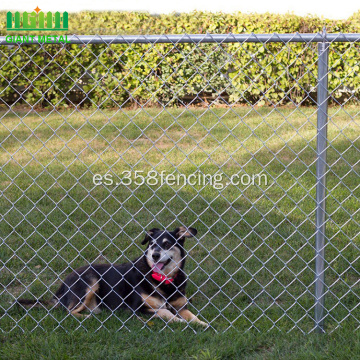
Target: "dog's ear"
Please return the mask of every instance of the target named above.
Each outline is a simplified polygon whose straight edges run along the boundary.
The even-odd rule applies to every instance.
[[[154,229],[151,229],[147,231],[144,239],[141,244],[143,245],[150,241],[152,239],[152,235],[157,231],[160,231],[160,229],[156,228],[152,228]]]
[[[190,228],[186,228],[182,226],[181,226],[173,231],[175,232],[177,238],[179,239],[184,238],[190,238],[196,235],[197,234],[197,230],[193,228],[189,227]]]

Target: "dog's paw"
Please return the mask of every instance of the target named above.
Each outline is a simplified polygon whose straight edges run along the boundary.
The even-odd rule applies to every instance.
[[[200,320],[197,322],[197,323],[202,326],[204,327],[208,327],[211,326],[207,323]]]

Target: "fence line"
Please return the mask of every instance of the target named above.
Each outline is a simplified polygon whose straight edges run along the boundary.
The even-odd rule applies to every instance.
[[[351,320],[354,328],[359,329],[359,251],[358,208],[359,175],[356,171],[358,164],[358,93],[359,59],[346,58],[348,48],[332,48],[335,43],[347,43],[354,50],[359,50],[360,34],[210,34],[105,36],[73,35],[68,37],[69,44],[60,44],[63,48],[75,44],[91,45],[104,44],[107,49],[94,56],[94,61],[105,67],[104,74],[97,77],[98,69],[82,66],[80,54],[71,55],[78,64],[79,75],[70,75],[69,89],[57,88],[72,105],[70,90],[77,86],[88,97],[95,87],[105,92],[109,102],[120,89],[131,97],[142,91],[150,97],[164,89],[177,100],[181,91],[204,103],[200,95],[212,92],[231,112],[222,112],[205,103],[206,114],[215,119],[211,126],[201,121],[205,115],[185,104],[184,112],[170,108],[168,100],[161,104],[170,123],[165,125],[161,109],[156,115],[138,100],[134,100],[141,111],[135,115],[125,109],[128,100],[114,101],[117,110],[112,116],[103,111],[100,103],[91,102],[107,121],[99,127],[92,122],[92,116],[75,103],[74,111],[86,119],[83,125],[72,123],[73,114],[55,110],[62,122],[41,113],[30,101],[27,91],[36,91],[39,79],[50,79],[48,91],[58,80],[45,75],[46,64],[25,90],[15,83],[24,72],[13,60],[17,54],[27,55],[27,46],[39,46],[56,62],[57,58],[46,51],[47,44],[41,44],[37,38],[32,44],[21,44],[0,36],[0,80],[5,84],[0,93],[0,118],[3,128],[0,138],[0,149],[5,159],[1,160],[3,208],[0,224],[4,233],[0,247],[4,254],[1,259],[3,278],[0,282],[0,295],[7,295],[7,302],[21,298],[25,291],[16,295],[16,282],[23,284],[22,271],[28,271],[36,281],[41,277],[21,256],[28,256],[20,250],[28,246],[33,255],[28,261],[40,257],[47,271],[64,273],[51,262],[59,256],[73,270],[72,261],[80,257],[88,261],[87,245],[92,245],[99,254],[106,253],[107,245],[95,245],[96,239],[81,229],[95,227],[98,237],[105,237],[127,260],[126,250],[133,246],[139,251],[133,236],[124,228],[135,221],[143,231],[154,221],[167,228],[174,223],[161,213],[165,208],[181,225],[192,226],[196,223],[206,231],[190,249],[203,255],[210,265],[188,252],[192,266],[189,276],[193,294],[201,298],[200,315],[202,310],[211,317],[210,326],[216,328],[217,319],[224,319],[223,328],[247,329],[296,328],[304,332],[325,332],[327,319],[333,323],[332,328],[339,327],[346,320]],[[192,184],[188,192],[181,186],[175,189],[174,196],[185,208],[187,215],[182,218],[182,210],[173,210],[171,191],[164,183],[154,191],[146,182],[145,195],[129,185],[129,198],[121,200],[111,192],[97,196],[92,194],[96,186],[82,183],[82,175],[73,176],[82,166],[94,176],[93,163],[81,155],[91,149],[95,152],[100,166],[112,173],[116,167],[132,172],[139,168],[160,173],[162,162],[167,162],[180,174],[184,164],[198,172],[230,169],[259,169],[274,181],[270,191],[255,183],[255,189],[236,187],[232,195],[221,188],[213,190],[208,198],[202,188]],[[172,50],[182,56],[178,64],[171,63],[168,75],[158,70],[159,63],[150,65],[148,70],[141,74],[136,67],[140,63],[148,64],[152,60],[146,58],[147,48],[130,67],[120,57],[135,44],[167,44],[175,46],[158,55],[164,63]],[[290,54],[289,43],[304,43],[306,51],[312,43],[318,43],[318,57],[308,62],[302,58],[305,50],[300,50],[292,63],[284,64],[277,59],[281,51],[242,48],[245,43],[264,45],[281,42]],[[42,198],[26,193],[31,186],[22,186],[19,179],[32,173],[17,155],[28,153],[38,169],[30,179],[41,188]],[[316,136],[311,133],[313,112],[289,96],[292,82],[301,94],[299,98],[312,101],[312,93],[316,92]],[[125,51],[111,48],[122,72],[114,72],[102,63],[101,56],[114,44],[130,45]],[[50,242],[57,236],[63,237],[61,226],[76,227],[67,233],[66,246],[78,255],[67,259],[64,247],[56,248]],[[27,202],[57,230],[49,235],[35,219],[28,221]],[[23,317],[17,318],[4,303],[0,303],[0,316],[8,321],[7,330],[20,326]],[[275,89],[289,99],[296,109],[282,112],[269,94]],[[50,166],[67,150],[69,160],[59,160],[73,185],[67,189],[56,169]],[[351,75],[338,79],[336,65],[329,63],[329,50],[334,52]],[[201,44],[240,44],[240,48],[202,49]],[[26,235],[26,223],[34,229],[33,233],[43,245],[26,245],[32,240]],[[343,86],[347,98],[336,97],[327,85],[337,80],[336,92]],[[214,64],[212,56],[221,51],[228,67],[226,72],[219,68],[221,60]],[[305,88],[301,80],[306,76],[317,78],[316,89]],[[120,249],[114,242],[120,233],[129,238],[128,247]],[[308,162],[301,154],[311,150],[316,137],[316,156],[313,161]],[[109,237],[105,230],[111,220],[121,229]],[[316,163],[316,184],[308,185],[303,178],[314,175],[311,166]],[[290,69],[298,60],[302,78],[293,78]],[[137,84],[129,91],[121,82],[130,75]],[[118,204],[124,224],[113,221],[119,210],[112,212],[113,202]],[[83,210],[82,205],[85,200],[97,203],[97,210]],[[282,76],[273,75],[269,69],[275,62],[284,72]],[[56,205],[49,213],[40,202],[43,197]],[[31,141],[40,141],[41,147],[32,153],[26,145]],[[216,240],[209,249],[201,242],[214,233]],[[99,208],[107,220],[100,226],[94,215]],[[189,83],[197,76],[201,85],[191,93]],[[150,76],[160,79],[162,86],[152,89],[153,83],[147,82]],[[236,107],[239,97],[247,106],[252,115]],[[43,261],[42,247],[55,254],[53,258]],[[75,203],[75,210],[64,208],[65,196]],[[258,106],[261,98],[272,108],[266,113]],[[336,166],[341,160],[350,169],[345,175]],[[80,250],[70,242],[76,236],[85,245]],[[283,76],[288,78],[290,89],[285,91],[280,83]],[[260,69],[261,73],[249,76],[246,70],[252,66]],[[148,205],[149,199],[160,203],[161,207],[153,211]],[[96,151],[90,145],[95,138],[104,145]],[[94,87],[80,87],[85,77],[90,78]],[[109,126],[113,127],[115,138],[101,133]],[[327,185],[326,177],[330,175],[339,179],[336,184]],[[3,95],[6,90],[15,96],[10,105]],[[237,62],[242,55],[250,57],[245,67]],[[15,107],[20,99],[29,112],[25,113]],[[66,196],[48,195],[57,187],[59,192],[65,189]],[[43,283],[48,291],[52,285],[47,272]],[[82,150],[77,144],[70,145],[73,138],[87,144]],[[338,207],[330,212],[325,204],[328,199]],[[106,151],[113,151],[116,161],[103,157]],[[257,142],[261,150],[256,150],[246,143],[251,140]],[[217,218],[214,223],[203,215],[207,211]],[[50,121],[51,125],[40,134],[36,130]],[[117,122],[118,109],[128,123]],[[11,223],[16,216],[14,209],[23,219],[17,224]],[[180,70],[184,64],[193,71],[188,75]],[[22,128],[30,134],[23,139],[17,128]],[[176,48],[176,44],[191,44],[191,49]],[[25,60],[41,68],[34,61],[36,53]],[[50,188],[40,178],[49,174]],[[12,196],[7,189],[12,186],[20,194]],[[136,214],[146,210],[149,214],[138,220]],[[268,78],[267,85],[259,84],[262,74]],[[14,128],[9,121],[15,114],[18,123]],[[308,272],[311,267],[316,279],[310,282]],[[46,151],[52,160],[40,157],[40,151]],[[221,247],[230,254],[225,258],[217,249]],[[172,89],[174,73],[180,85]],[[328,100],[333,101],[334,107],[328,115]],[[315,200],[315,208],[308,211],[308,202]],[[110,78],[117,84],[112,88],[106,88]],[[69,64],[58,65],[65,75]],[[332,283],[326,284],[326,273],[331,273]],[[225,96],[231,96],[231,88],[236,90],[232,102]],[[268,57],[256,58],[263,51],[270,53]],[[147,123],[140,121],[139,114],[151,120]],[[76,210],[82,220],[71,219]],[[199,204],[193,207],[191,198],[198,198]],[[183,135],[175,139],[172,128]],[[236,212],[232,205],[243,200]],[[127,328],[127,321],[121,318],[121,327]],[[326,224],[331,224],[331,235],[327,234]],[[158,125],[159,139],[155,130],[147,130]],[[330,308],[325,305],[325,298],[330,298]],[[314,304],[309,305],[308,296],[312,295]],[[40,99],[45,100],[45,92],[40,91]],[[330,139],[328,133],[329,120],[332,130]],[[237,254],[240,247],[247,257]],[[298,136],[300,146],[291,140]],[[226,211],[233,211],[233,216],[226,217]],[[344,212],[343,219],[338,219],[338,212]],[[273,137],[280,143],[269,144]],[[237,157],[237,151],[243,151],[243,157]],[[227,280],[223,281],[217,272],[222,273]],[[328,151],[334,152],[330,163]],[[286,212],[290,202],[293,207],[290,212]],[[282,149],[289,155],[280,157]],[[293,186],[287,187],[287,181],[293,181]],[[280,129],[288,126],[288,134]],[[63,142],[61,149],[55,138]],[[308,253],[311,247],[314,251],[313,257]],[[298,282],[296,290],[288,290]],[[195,122],[186,126],[193,116]],[[225,132],[221,139],[219,127]],[[289,179],[282,182],[280,174]],[[131,201],[130,210],[124,204]],[[327,247],[332,255],[327,259]],[[238,314],[228,313],[228,307]],[[292,212],[298,214],[290,221]],[[52,219],[52,212],[60,217]],[[233,220],[236,213],[241,220]],[[313,320],[311,327],[305,320]],[[42,121],[35,125],[37,116]],[[80,167],[72,170],[73,163]],[[50,130],[52,136],[43,135]],[[186,141],[194,145],[187,148]],[[224,206],[231,210],[220,211]],[[315,199],[311,193],[316,188]],[[248,81],[248,89],[242,87]]]

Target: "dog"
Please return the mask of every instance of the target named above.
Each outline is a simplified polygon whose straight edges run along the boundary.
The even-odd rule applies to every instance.
[[[193,322],[207,327],[208,325],[187,309],[188,301],[186,297],[186,289],[187,279],[184,269],[186,254],[184,248],[185,239],[193,237],[197,234],[197,229],[180,227],[172,231],[161,230],[157,228],[149,230],[141,244],[147,246],[143,255],[130,262],[122,264],[93,264],[80,267],[67,276],[53,297],[50,301],[18,299],[18,303],[26,307],[39,306],[52,306],[56,307],[63,306],[75,316],[85,316],[80,312],[100,313],[104,308],[113,311],[120,309],[128,309],[134,312],[151,314],[168,322]]]

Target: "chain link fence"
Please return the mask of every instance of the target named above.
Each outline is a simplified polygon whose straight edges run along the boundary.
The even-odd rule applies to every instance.
[[[2,331],[45,329],[128,329],[198,328],[191,322],[179,325],[160,319],[155,320],[131,311],[105,311],[87,318],[78,318],[65,311],[43,307],[26,309],[16,303],[19,298],[50,299],[66,275],[80,266],[95,263],[123,263],[142,255],[145,249],[141,244],[146,230],[156,227],[171,230],[181,226],[197,228],[198,234],[184,243],[187,253],[185,269],[188,277],[187,294],[190,310],[217,331],[238,330],[331,331],[339,327],[359,328],[359,158],[360,34],[316,34],[109,36],[71,36],[66,44],[21,43],[0,36],[0,187],[1,193],[0,242],[0,315]]]

